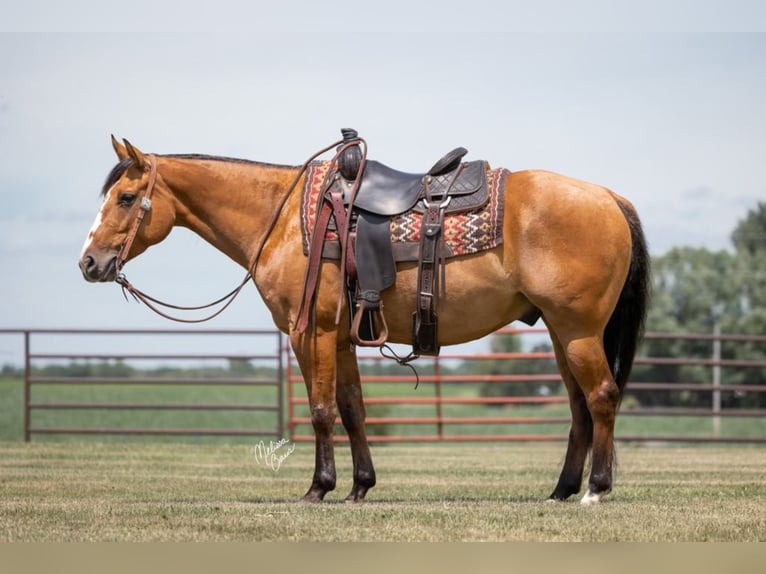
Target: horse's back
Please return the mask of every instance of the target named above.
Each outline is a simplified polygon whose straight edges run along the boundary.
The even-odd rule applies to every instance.
[[[515,213],[524,216],[530,210],[569,220],[574,217],[573,221],[585,223],[582,219],[589,213],[594,217],[608,215],[608,212],[614,211],[616,194],[604,186],[545,170],[526,170],[509,173],[505,185],[506,213],[508,221],[513,220]],[[593,210],[604,210],[599,212]]]
[[[573,257],[589,252],[599,253],[612,250],[601,248],[603,241],[619,241],[631,237],[626,222],[617,200],[628,202],[605,187],[548,171],[529,170],[512,173],[507,177],[505,192],[504,239],[512,243],[520,243],[527,249],[541,249]]]

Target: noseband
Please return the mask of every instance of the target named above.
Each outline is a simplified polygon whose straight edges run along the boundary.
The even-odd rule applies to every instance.
[[[117,260],[117,268],[119,272],[124,265],[128,257],[131,248],[143,219],[151,209],[152,202],[151,198],[156,180],[157,171],[156,160],[152,154],[147,155],[150,167],[149,179],[144,196],[140,200],[138,213],[131,229],[122,247]]]

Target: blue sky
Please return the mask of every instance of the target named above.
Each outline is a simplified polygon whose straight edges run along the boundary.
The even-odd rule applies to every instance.
[[[99,206],[98,192],[115,159],[108,136],[126,137],[143,150],[160,153],[201,152],[295,165],[339,136],[339,127],[355,127],[369,144],[369,156],[407,171],[421,171],[453,146],[466,146],[471,155],[512,170],[543,168],[603,184],[630,198],[640,211],[653,255],[682,244],[724,250],[735,224],[766,195],[763,173],[766,143],[766,34],[742,32],[762,29],[766,10],[756,2],[705,2],[645,3],[626,12],[618,2],[586,2],[576,11],[570,3],[543,2],[524,7],[517,3],[438,3],[437,14],[418,3],[389,2],[377,10],[354,3],[271,3],[267,9],[227,2],[199,5],[187,2],[181,19],[173,19],[172,1],[152,8],[141,1],[119,11],[109,3],[49,3],[27,1],[10,20],[0,25],[0,249],[0,327],[168,327],[168,323],[135,304],[125,303],[116,285],[87,285],[76,266],[80,249]],[[183,304],[208,301],[234,287],[244,272],[190,233],[178,229],[165,241],[125,267],[128,275],[138,287]],[[254,288],[247,288],[231,310],[211,324],[215,327],[270,327],[271,321]],[[227,32],[210,32],[227,24]]]

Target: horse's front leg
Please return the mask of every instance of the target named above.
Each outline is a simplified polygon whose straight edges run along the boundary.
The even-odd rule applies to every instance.
[[[312,424],[315,435],[315,469],[311,487],[302,499],[307,502],[321,502],[326,493],[334,489],[336,484],[336,473],[334,457],[333,428],[336,417],[336,351],[337,335],[336,331],[319,331],[315,334],[303,333],[290,333],[291,344],[299,364],[307,389]]]
[[[375,485],[376,479],[365,428],[365,412],[357,360],[355,353],[351,348],[350,344],[345,344],[337,353],[338,372],[337,393],[337,402],[344,427],[348,434],[350,442],[353,465],[353,484],[351,492],[346,498],[346,502],[358,502],[363,500],[368,490]]]

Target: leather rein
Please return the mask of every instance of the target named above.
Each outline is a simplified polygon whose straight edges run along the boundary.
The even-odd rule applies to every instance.
[[[140,227],[146,215],[151,209],[152,202],[151,198],[157,178],[157,163],[154,155],[147,153],[150,168],[149,179],[145,192],[140,201],[137,216],[118,256],[117,265],[119,273],[115,281],[121,288],[127,301],[127,292],[137,301],[143,303],[150,309],[164,318],[181,323],[202,323],[215,318],[228,308],[249,281],[254,279],[258,262],[265,245],[276,225],[287,201],[311,162],[331,149],[348,142],[339,140],[318,151],[303,163],[271,217],[246,274],[242,281],[233,290],[216,300],[207,304],[196,306],[181,306],[165,302],[151,296],[135,287],[121,271],[127,259],[131,248]],[[180,311],[200,311],[219,305],[223,305],[211,314],[202,318],[190,319],[174,316],[161,310],[160,307]],[[335,156],[337,157],[346,146],[342,147]]]

